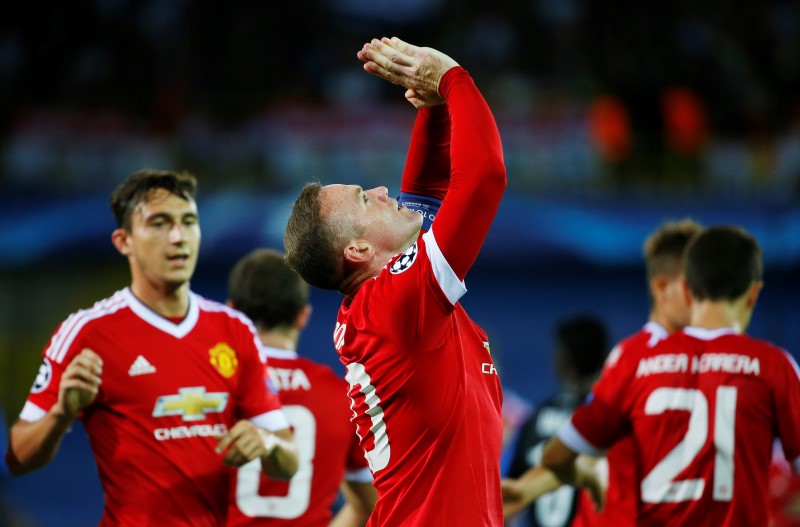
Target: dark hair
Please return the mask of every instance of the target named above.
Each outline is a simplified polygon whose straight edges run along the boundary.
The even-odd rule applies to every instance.
[[[110,203],[118,228],[130,230],[132,214],[137,205],[148,200],[152,191],[159,189],[163,189],[188,201],[194,199],[197,187],[197,179],[189,173],[184,171],[164,171],[149,169],[143,169],[129,175],[126,180],[116,187],[111,196]]]
[[[707,228],[690,242],[685,255],[685,274],[692,296],[698,300],[727,301],[735,300],[745,293],[752,283],[762,279],[762,264],[761,251],[756,239],[740,227],[722,225]]]
[[[690,240],[702,230],[702,226],[691,219],[687,218],[679,221],[667,221],[649,235],[645,241],[643,248],[648,281],[658,275],[673,277],[679,276],[682,271],[682,262],[684,251]]]
[[[345,231],[342,221],[335,218],[325,218],[322,213],[321,196],[322,186],[315,182],[306,184],[294,204],[284,235],[284,247],[287,262],[310,284],[323,289],[337,290],[344,279],[344,259],[341,252],[351,233]]]
[[[269,249],[256,249],[239,260],[233,268],[229,276],[228,289],[228,297],[236,308],[244,313],[261,329],[290,326],[294,323],[300,311],[308,302],[309,288],[297,272],[291,269],[280,252]]]
[[[557,324],[555,332],[557,353],[564,368],[571,370],[580,379],[586,379],[596,375],[601,371],[609,350],[609,338],[604,322],[591,315],[577,315],[564,319]]]

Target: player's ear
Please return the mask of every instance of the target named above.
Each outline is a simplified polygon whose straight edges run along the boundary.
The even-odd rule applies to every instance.
[[[360,265],[370,261],[374,255],[375,251],[372,245],[367,241],[363,239],[357,239],[349,242],[344,249],[344,257],[346,262],[355,265]]]
[[[669,281],[666,276],[660,275],[656,275],[651,278],[649,283],[651,291],[652,296],[655,303],[657,303],[663,296],[667,288]]]
[[[122,228],[118,228],[112,232],[111,238],[112,242],[115,247],[122,255],[127,256],[131,254],[130,245],[130,233]]]
[[[687,306],[692,306],[692,296],[690,288],[688,282],[684,276],[680,277],[681,283],[681,287],[683,291],[684,299]]]
[[[751,284],[750,289],[747,294],[747,307],[751,309],[755,307],[756,302],[760,293],[763,288],[763,281],[756,281]]]
[[[301,309],[296,318],[295,323],[295,328],[301,331],[305,328],[308,323],[312,312],[312,307],[310,304],[306,304]]]

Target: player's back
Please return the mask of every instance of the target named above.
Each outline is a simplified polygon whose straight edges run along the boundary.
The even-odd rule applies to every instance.
[[[288,483],[273,481],[261,475],[258,463],[240,468],[237,475],[236,494],[229,516],[228,525],[289,526],[298,527],[327,526],[331,519],[331,508],[346,472],[364,472],[369,481],[368,467],[350,419],[352,414],[347,396],[348,384],[328,367],[298,356],[295,352],[266,348],[270,378],[278,391],[284,411],[292,426],[299,457],[299,470]]]
[[[796,365],[784,351],[767,343],[735,332],[731,329],[709,330],[689,327],[652,348],[630,357],[631,379],[627,394],[636,451],[639,456],[641,473],[639,525],[681,525],[725,527],[767,525],[767,481],[773,441],[777,431],[791,446],[792,455],[800,454],[800,429],[789,415],[781,415],[782,397],[798,398]]]

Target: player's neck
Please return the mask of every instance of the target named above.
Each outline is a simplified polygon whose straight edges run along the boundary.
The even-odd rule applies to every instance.
[[[682,326],[678,326],[671,321],[668,317],[661,313],[657,311],[653,311],[649,317],[649,321],[657,323],[667,331],[667,333],[671,334],[680,329],[682,329]]]
[[[259,337],[263,346],[268,347],[285,350],[296,351],[299,336],[299,332],[295,331],[285,331],[263,330],[259,330]]]
[[[729,327],[741,332],[743,332],[749,319],[749,315],[739,303],[709,301],[693,301],[690,326],[708,329],[716,329]]]
[[[343,281],[338,290],[344,295],[350,298],[354,297],[362,285],[379,274],[381,270],[393,255],[389,255],[383,258],[383,254],[372,259],[369,263],[365,263],[351,272]]]
[[[188,282],[184,283],[177,287],[173,288],[165,285],[157,286],[149,282],[140,280],[132,283],[130,287],[131,291],[141,302],[161,316],[171,318],[184,317],[188,311],[189,305],[189,286]]]

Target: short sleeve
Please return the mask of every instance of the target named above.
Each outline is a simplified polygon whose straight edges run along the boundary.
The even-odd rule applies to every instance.
[[[785,366],[776,368],[777,376],[775,383],[775,396],[778,433],[787,459],[792,465],[795,474],[800,474],[800,370],[796,361],[788,352],[781,350],[781,359]]]
[[[558,437],[571,449],[575,452],[597,456],[601,455],[630,430],[630,419],[626,396],[627,391],[622,388],[631,385],[631,371],[629,357],[624,354],[613,363],[608,363],[586,402],[575,410],[572,417],[558,433]]]

